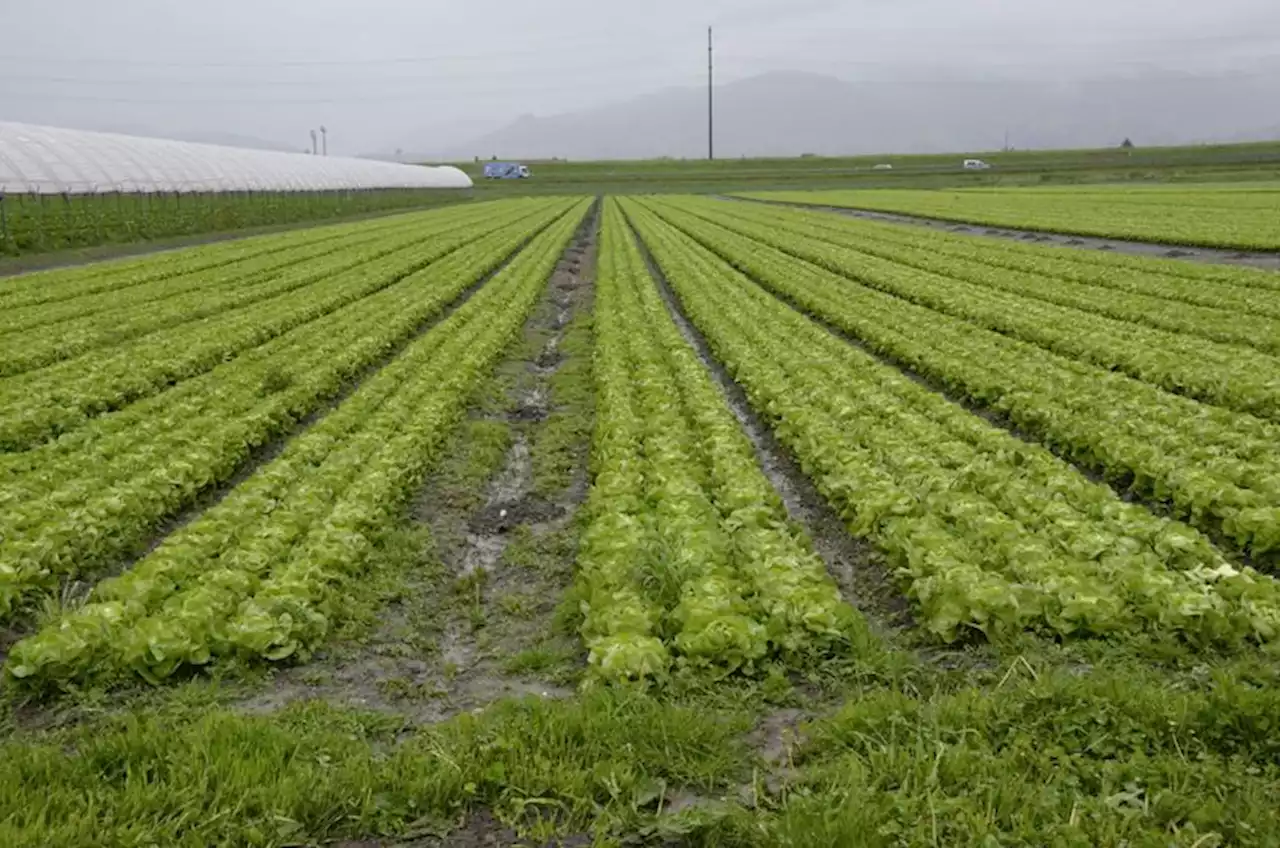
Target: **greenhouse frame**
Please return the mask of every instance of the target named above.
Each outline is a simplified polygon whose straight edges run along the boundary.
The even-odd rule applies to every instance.
[[[470,189],[472,180],[458,168],[417,166],[371,160],[259,150],[0,122],[0,194],[196,193],[250,191],[320,191],[382,189]]]
[[[471,200],[473,183],[463,170],[447,166],[420,166],[370,160],[268,151],[0,122],[0,254],[23,255],[102,245],[238,232],[423,208]]]

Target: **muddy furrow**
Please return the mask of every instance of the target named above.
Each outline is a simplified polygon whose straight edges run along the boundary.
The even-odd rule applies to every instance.
[[[419,550],[416,566],[398,578],[399,586],[370,636],[347,644],[338,639],[304,666],[280,670],[269,690],[241,706],[252,711],[270,711],[296,700],[310,698],[402,715],[410,726],[431,723],[512,696],[567,697],[573,692],[564,667],[582,654],[575,641],[554,638],[555,608],[571,584],[576,532],[571,522],[586,492],[586,444],[572,484],[559,492],[540,491],[534,471],[540,431],[558,404],[551,380],[567,362],[560,352],[561,342],[577,316],[589,314],[598,208],[588,216],[551,277],[546,292],[525,325],[524,334],[474,399],[471,413],[453,437],[442,463],[407,509],[406,525]],[[559,651],[558,669],[550,669],[544,660]]]
[[[548,293],[526,326],[524,361],[515,364],[523,371],[508,390],[506,420],[511,427],[511,442],[499,472],[489,480],[483,504],[468,517],[462,544],[442,558],[454,579],[474,589],[474,602],[467,616],[453,615],[445,626],[440,648],[444,666],[452,675],[446,700],[458,711],[484,705],[503,696],[533,693],[550,697],[567,696],[572,691],[534,675],[510,674],[503,663],[538,639],[538,629],[505,614],[516,598],[541,607],[544,616],[554,613],[554,603],[570,586],[573,558],[562,559],[554,575],[545,574],[545,564],[532,566],[512,554],[517,545],[537,548],[539,540],[572,533],[571,522],[585,495],[585,485],[573,486],[557,495],[538,491],[533,472],[533,446],[554,402],[550,380],[565,363],[559,349],[566,330],[578,311],[587,308],[600,206],[596,204],[550,280]],[[535,355],[529,340],[542,341]],[[585,480],[585,467],[578,476]]]
[[[955,220],[843,207],[814,205],[731,196],[718,196],[722,200],[753,203],[832,213],[885,223],[903,224],[944,231],[954,234],[985,238],[998,238],[1048,246],[1110,252],[1149,258],[1175,259],[1206,264],[1226,265],[1276,271],[1280,271],[1280,253],[1235,250],[1188,245],[1177,245],[1123,240],[1074,234],[973,224]]]
[[[724,398],[752,444],[759,463],[783,501],[790,518],[806,530],[816,551],[822,558],[846,601],[858,609],[882,630],[909,628],[911,624],[909,603],[895,587],[887,563],[871,544],[848,533],[840,519],[799,465],[752,409],[745,393],[714,356],[702,334],[687,318],[667,280],[640,235],[632,228],[646,264],[672,317],[684,338],[695,351],[718,385]]]

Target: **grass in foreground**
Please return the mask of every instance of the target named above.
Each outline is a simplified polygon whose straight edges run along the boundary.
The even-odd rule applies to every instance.
[[[1126,659],[1124,649],[1083,654],[1034,648],[993,667],[950,672],[908,661],[893,671],[852,668],[822,679],[675,687],[660,697],[627,689],[599,689],[571,699],[508,701],[434,725],[410,727],[394,716],[301,702],[271,714],[247,714],[217,703],[224,695],[214,683],[192,683],[172,691],[165,702],[47,732],[14,736],[0,746],[0,843],[7,845],[298,845],[340,838],[442,835],[481,811],[535,840],[576,833],[599,845],[661,844],[670,837],[689,845],[1269,845],[1280,831],[1277,717],[1280,700],[1275,666],[1258,659],[1176,664],[1156,669]]]

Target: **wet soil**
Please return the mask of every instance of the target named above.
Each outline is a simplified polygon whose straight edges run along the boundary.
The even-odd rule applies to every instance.
[[[563,837],[546,842],[521,839],[514,830],[504,825],[488,811],[480,810],[470,815],[445,837],[426,837],[409,840],[346,840],[330,844],[332,848],[585,848],[593,844],[592,837],[582,834]]]
[[[0,668],[7,659],[10,648],[28,633],[31,625],[24,625],[11,622],[8,626],[0,627]]]
[[[1276,253],[1122,240],[1053,232],[969,224],[952,220],[840,207],[801,204],[726,196],[722,199],[738,202],[755,202],[829,212],[867,220],[912,225],[964,235],[998,238],[1050,246],[1112,252],[1151,258],[1164,258],[1209,264],[1229,265],[1275,271],[1280,271],[1280,253]]]
[[[779,796],[784,790],[786,785],[798,778],[799,773],[795,766],[795,754],[807,741],[801,727],[803,723],[812,720],[815,716],[801,709],[788,708],[775,711],[763,717],[746,739],[748,744],[764,764],[763,779],[763,788],[770,796]]]

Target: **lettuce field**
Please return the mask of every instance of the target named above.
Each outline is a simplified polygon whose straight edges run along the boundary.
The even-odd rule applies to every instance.
[[[753,196],[767,199],[918,215],[963,223],[1119,239],[1174,245],[1191,245],[1240,250],[1280,251],[1280,231],[1275,222],[1280,210],[1280,192],[1272,182],[1182,186],[1163,184],[1140,186],[1103,185],[1087,187],[1021,188],[987,188],[946,191],[874,190],[869,191],[773,192]]]
[[[1263,200],[1243,190],[1232,215],[1166,218],[1161,191],[966,193],[973,211],[943,209],[923,193],[768,195],[789,204],[680,195],[516,198],[474,203],[0,279],[0,845],[484,846],[1279,845],[1280,823],[1280,277],[1272,271],[1001,241],[796,207],[846,205],[1166,243],[1272,248]]]

